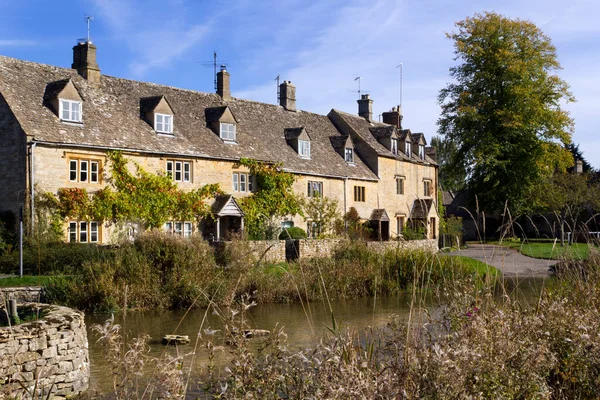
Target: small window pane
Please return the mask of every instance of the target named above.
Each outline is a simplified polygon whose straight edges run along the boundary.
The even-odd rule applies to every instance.
[[[78,240],[82,243],[86,243],[88,242],[87,231],[87,222],[80,222],[80,235],[79,233],[80,240]]]
[[[182,162],[175,162],[175,181],[179,182],[182,181]]]
[[[239,191],[238,180],[238,173],[234,173],[233,176],[233,191]]]
[[[98,223],[96,222],[90,222],[90,242],[94,243],[98,242]]]
[[[187,238],[191,237],[192,231],[192,226],[191,222],[185,222],[184,225],[184,230],[183,235],[186,239]]]
[[[166,222],[164,225],[164,231],[168,233],[172,233],[173,229],[173,223],[171,222]]]
[[[80,163],[80,181],[83,182],[87,182],[88,178],[88,161],[81,160]]]
[[[246,192],[246,181],[247,175],[245,174],[240,174],[239,179],[240,177],[240,191],[242,192]]]
[[[77,223],[75,222],[70,222],[69,225],[69,242],[73,242],[71,243],[77,242]]]
[[[70,102],[63,100],[61,100],[62,112],[61,119],[66,120],[70,120]]]
[[[76,181],[77,179],[77,167],[78,163],[77,160],[70,160],[69,165],[69,177],[70,181]]]
[[[255,179],[254,175],[249,175],[248,180],[248,190],[249,192],[253,192],[254,188],[254,179]]]
[[[184,165],[184,175],[183,180],[186,182],[190,182],[191,180],[191,166],[189,162],[186,162],[182,165]]]
[[[173,177],[173,162],[171,161],[167,161],[166,168],[167,172],[167,176],[172,177]]]
[[[183,223],[181,222],[175,222],[175,234],[180,236],[182,235],[183,227]]]
[[[98,162],[92,162],[94,161],[90,162],[90,170],[91,168],[90,175],[90,181],[96,183],[98,182]]]
[[[349,148],[345,148],[345,161],[348,162],[353,162],[353,149]]]
[[[71,104],[71,119],[74,121],[80,121],[80,104],[75,102],[74,102],[72,103]]]

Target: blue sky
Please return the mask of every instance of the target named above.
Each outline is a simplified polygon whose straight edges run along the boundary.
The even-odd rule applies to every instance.
[[[600,103],[600,24],[596,21],[600,11],[599,0],[483,0],[471,1],[441,0],[334,0],[313,2],[298,0],[82,0],[78,1],[0,0],[0,54],[41,63],[70,67],[73,47],[78,39],[87,36],[83,14],[94,15],[90,36],[98,48],[98,61],[103,74],[209,92],[213,90],[212,68],[202,64],[212,61],[212,51],[217,51],[221,62],[227,62],[233,96],[271,103],[276,103],[276,75],[297,85],[297,104],[300,109],[326,114],[331,108],[357,113],[357,83],[353,78],[361,76],[361,89],[374,100],[374,114],[378,115],[399,103],[400,62],[403,74],[403,125],[415,132],[424,132],[428,140],[436,133],[440,109],[436,102],[437,94],[449,79],[448,69],[453,63],[453,46],[444,34],[453,30],[455,22],[483,11],[496,11],[509,17],[532,20],[554,41],[563,69],[559,73],[570,85],[578,102],[565,105],[577,123],[573,142],[578,143],[587,160],[595,167],[600,167],[600,137],[597,132]]]

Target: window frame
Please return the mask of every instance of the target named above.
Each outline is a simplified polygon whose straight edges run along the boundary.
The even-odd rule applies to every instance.
[[[391,144],[390,149],[393,155],[398,155],[398,139],[394,138],[391,139]]]
[[[366,202],[366,190],[365,186],[361,186],[355,185],[354,188],[354,202]]]
[[[431,197],[432,195],[432,180],[428,179],[424,179],[423,182],[423,189],[424,197]]]
[[[72,100],[67,99],[59,98],[59,117],[61,121],[75,123],[82,123],[82,101]],[[77,110],[73,110],[73,105],[77,105]],[[67,113],[65,119],[65,112]],[[65,107],[66,104],[69,107]]]
[[[423,161],[425,158],[425,146],[423,145],[419,145],[419,156]]]
[[[170,221],[166,221],[163,225],[162,230],[166,233],[173,236],[179,236],[185,238],[189,238],[194,234],[193,221],[173,220]]]
[[[344,152],[344,157],[346,162],[349,163],[354,163],[354,150],[353,148],[345,147]]]
[[[411,156],[412,152],[412,143],[409,141],[405,141],[405,155],[409,157]]]
[[[237,131],[236,124],[232,123],[222,122],[220,122],[219,131],[219,135],[221,139],[227,142],[236,142],[237,140]]]
[[[302,158],[309,159],[311,158],[311,142],[306,140],[300,140],[299,138],[298,143],[298,153]]]
[[[399,215],[397,216],[396,217],[396,225],[397,235],[401,235],[404,230],[405,224],[405,216],[403,215]]]
[[[254,181],[255,177],[251,174],[246,172],[238,172],[232,172],[232,186],[233,192],[246,193],[251,193],[256,190],[256,186]]]
[[[405,193],[405,178],[403,177],[396,177],[396,194],[399,195],[404,195]]]
[[[321,181],[308,181],[307,192],[307,197],[311,198],[314,197],[323,197],[323,182]]]
[[[192,169],[192,161],[188,161],[172,159],[167,159],[165,168],[166,172],[166,175],[170,177],[174,182],[191,183],[193,178]]]
[[[102,161],[95,158],[73,157],[68,158],[68,168],[69,182],[88,183],[96,184],[101,183]],[[85,179],[81,178],[85,177]]]
[[[101,223],[98,221],[83,221],[79,220],[77,221],[73,220],[68,222],[67,235],[68,243],[99,243],[101,240]]]
[[[157,133],[164,134],[168,134],[173,135],[173,129],[174,123],[173,125],[174,116],[170,114],[158,113],[154,113],[154,128]]]

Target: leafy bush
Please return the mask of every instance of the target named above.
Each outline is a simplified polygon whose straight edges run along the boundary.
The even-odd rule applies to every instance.
[[[421,240],[426,238],[426,233],[424,228],[423,227],[413,228],[409,226],[407,226],[402,232],[402,237],[406,240]]]
[[[306,231],[299,227],[292,227],[288,228],[284,228],[280,234],[279,237],[280,240],[299,239],[305,239],[307,236]]]

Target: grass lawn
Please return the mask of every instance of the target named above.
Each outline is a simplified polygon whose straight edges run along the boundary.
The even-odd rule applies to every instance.
[[[560,247],[560,242],[555,243],[550,241],[546,242],[528,242],[520,243],[503,241],[505,242],[490,242],[490,244],[497,244],[509,247],[518,250],[523,254],[530,257],[544,259],[562,259],[566,258],[585,259],[589,258],[589,245],[586,243],[574,243],[571,245],[566,244],[564,247]]]
[[[486,274],[493,276],[500,276],[500,271],[494,267],[481,261],[469,257],[463,256],[454,255],[448,256],[442,256],[452,260],[450,264],[462,266],[466,269],[471,273],[475,273],[478,275],[482,276]]]
[[[23,276],[23,278],[15,277],[0,278],[0,287],[13,287],[36,286],[46,286],[49,280],[54,277],[46,276]]]

